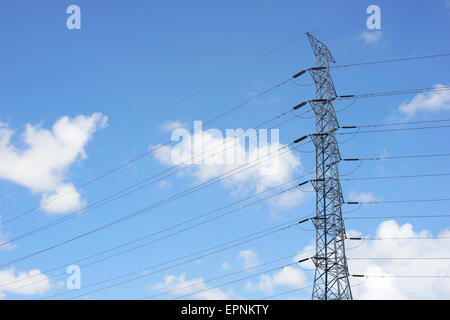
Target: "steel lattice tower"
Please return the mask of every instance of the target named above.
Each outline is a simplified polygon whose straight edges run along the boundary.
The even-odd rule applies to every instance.
[[[338,128],[338,123],[332,101],[336,98],[336,93],[329,70],[330,63],[336,63],[327,46],[308,33],[308,37],[316,59],[315,67],[309,69],[310,74],[315,83],[316,99],[309,101],[311,107],[315,114],[316,133],[311,136],[316,150],[316,179],[312,181],[316,192],[316,215],[313,221],[316,229],[316,251],[313,261],[316,267],[312,296],[313,300],[352,300],[352,295],[348,275],[348,270],[344,242],[346,236],[344,222],[342,218],[342,207],[343,199],[339,177],[338,163],[341,159],[335,133]]]

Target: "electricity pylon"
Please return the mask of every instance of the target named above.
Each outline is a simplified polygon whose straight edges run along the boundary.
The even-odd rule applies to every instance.
[[[332,101],[336,98],[336,91],[329,71],[330,63],[336,63],[327,46],[308,33],[308,37],[316,59],[315,67],[309,69],[310,74],[315,83],[316,99],[309,101],[311,107],[315,114],[316,133],[311,136],[316,150],[316,179],[312,181],[316,192],[316,215],[313,221],[316,231],[316,251],[313,261],[316,267],[312,296],[313,300],[351,300],[352,296],[348,274],[348,269],[344,243],[346,236],[344,222],[342,218],[342,207],[343,199],[339,177],[338,163],[341,159],[335,133],[339,127]]]

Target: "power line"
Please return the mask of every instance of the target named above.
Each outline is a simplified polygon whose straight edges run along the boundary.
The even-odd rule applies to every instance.
[[[43,272],[44,274],[67,266],[73,264],[77,264],[81,262],[127,246],[145,239],[186,224],[207,216],[245,201],[271,191],[292,182],[293,181],[299,179],[296,178],[264,191],[224,206],[217,209],[211,210],[205,213],[176,224],[172,225],[138,238],[119,245],[70,262],[63,265],[51,268]],[[239,207],[209,219],[174,232],[155,239],[153,240],[119,252],[92,262],[82,265],[83,268],[102,262],[137,249],[139,249],[149,245],[179,234],[197,227],[204,224],[218,219],[233,213],[247,208],[258,203],[283,194],[292,190],[292,187],[282,191]],[[35,276],[29,276],[13,282],[14,283],[22,281],[33,277]],[[61,273],[56,276],[58,276],[65,273]],[[4,285],[0,285],[1,289]]]
[[[68,216],[66,220],[58,220],[45,225],[33,230],[21,235],[2,243],[0,243],[0,246],[6,245],[16,240],[21,239],[25,237],[40,231],[42,231],[73,217],[75,217],[75,215],[73,216]],[[119,196],[113,199],[95,206],[93,207],[95,208],[100,207],[98,206],[104,205],[112,201],[124,196],[124,195]],[[248,164],[244,164],[243,166],[236,168],[230,171],[233,171],[240,168]],[[139,190],[137,189],[132,191],[131,192],[133,192]],[[251,167],[244,169],[246,170],[254,166],[252,166]],[[86,211],[81,211],[79,212],[83,213]],[[185,192],[186,190],[182,192],[181,193],[181,194]],[[130,192],[129,192],[125,194],[126,195],[130,193]],[[245,170],[236,173],[237,174]],[[279,155],[286,153],[284,152]],[[109,197],[105,198],[108,199]],[[226,172],[225,175],[227,174]]]
[[[372,216],[352,217],[344,217],[344,219],[351,220],[359,219],[363,220],[370,219],[383,219],[402,218],[439,218],[450,217],[450,214],[443,214],[439,215],[411,215],[383,216]]]
[[[254,266],[237,271],[213,278],[204,281],[201,283],[206,283],[224,278],[241,273],[267,265],[293,257],[299,253],[287,256]],[[450,258],[436,257],[356,257],[354,258],[346,258],[349,260],[364,260],[379,259],[408,260],[450,260]],[[174,289],[168,290],[143,298],[144,299],[148,299],[156,297],[161,295],[173,293],[182,290],[197,286],[200,283],[195,283],[190,285]],[[105,290],[103,287],[102,289],[85,293],[71,298],[69,299],[74,299],[80,297],[85,296],[92,293]],[[184,297],[198,293],[214,289],[215,287],[209,288],[190,294],[183,296]],[[299,289],[291,290],[291,292],[313,287],[311,286],[307,286]],[[289,266],[295,264],[294,262],[293,264],[282,266],[284,267]],[[223,286],[230,283],[226,283],[219,286]],[[304,251],[303,252],[314,250],[312,249]],[[259,276],[261,273],[260,273],[253,276]],[[120,284],[128,283],[129,281],[124,282]],[[262,273],[266,273],[270,271],[264,271]],[[108,289],[112,287],[109,285]],[[117,284],[112,286],[119,285]],[[134,281],[134,279],[130,281]],[[98,284],[94,284],[93,286]],[[267,299],[268,297],[264,298]]]
[[[155,116],[166,112],[177,105],[182,103],[191,98],[199,95],[213,87],[225,79],[226,79],[239,73],[241,69],[230,73],[212,82],[208,85],[198,90],[194,91],[190,94],[168,106],[161,112],[152,115],[151,118]],[[354,64],[350,64],[335,66],[330,67],[332,68],[342,68],[363,65],[381,63],[386,63],[400,61],[404,61],[420,59],[436,58],[445,56],[450,55],[449,53],[444,53],[442,54],[437,54],[433,55],[412,57],[393,59],[383,60],[364,62]],[[270,54],[279,50],[296,41],[307,34],[303,33],[297,36],[296,36],[279,46],[274,49],[268,51],[257,59],[259,60]],[[120,136],[142,125],[147,122],[149,118],[147,118],[123,130],[115,136]],[[110,142],[116,139],[113,137],[102,143],[96,146],[95,145],[95,149]],[[249,64],[245,64],[246,67]],[[251,60],[253,62],[256,60]]]
[[[447,175],[446,173],[445,175]],[[423,175],[422,174],[422,176],[423,176]],[[344,178],[344,180],[345,180],[345,179]]]
[[[300,223],[298,218],[273,227],[268,228],[258,232],[230,241],[205,249],[196,252],[185,256],[167,261],[166,262],[151,266],[135,271],[104,280],[98,282],[84,287],[85,288],[91,287],[136,274],[140,274],[139,276],[95,290],[95,292],[99,292],[137,280],[158,273],[198,260],[235,247],[276,233],[290,228]],[[158,270],[153,272],[142,275],[141,273],[150,269],[157,268],[157,267],[179,261],[190,257],[194,257],[190,259]],[[208,252],[200,256],[197,255],[204,252]],[[227,247],[216,249],[225,246]],[[94,292],[92,290],[89,294]],[[215,251],[209,252],[211,250]]]
[[[170,140],[156,148],[143,153],[134,158],[127,161],[116,167],[110,169],[88,181],[79,185],[77,185],[72,189],[49,200],[31,209],[25,211],[19,214],[0,222],[0,226],[10,222],[24,215],[39,209],[56,200],[64,196],[82,188],[98,180],[111,174],[152,153],[159,148],[163,146],[167,145],[172,142]],[[204,126],[238,109],[244,105],[249,103],[274,90],[282,86],[294,78],[289,78],[253,97],[217,115],[211,119],[204,123]],[[410,90],[407,92],[416,92],[419,90],[420,92],[427,91],[434,91],[438,88],[432,88],[430,89],[420,89]],[[381,94],[364,94],[362,95],[356,95],[353,97],[379,96]],[[395,92],[387,92],[390,94],[394,94]],[[299,36],[294,39],[296,40],[301,37]],[[437,57],[443,55],[434,55]],[[423,56],[426,57],[434,57],[432,56]],[[412,59],[410,58],[403,58],[406,59]],[[449,54],[442,54],[447,55]],[[398,93],[401,91],[396,92]]]
[[[204,214],[198,216],[165,228],[159,231],[151,233],[143,237],[138,238],[115,247],[105,250],[93,255],[53,268],[48,270],[43,273],[45,273],[64,267],[68,265],[80,262],[103,254],[128,245],[169,230],[182,225],[193,221],[234,205],[271,191],[287,184],[291,182],[300,178],[296,177],[278,185],[261,192],[255,194],[246,198],[239,200],[230,204],[217,209],[212,210]],[[291,186],[291,188],[259,200],[218,216],[189,227],[177,232],[168,235],[171,236],[187,230],[192,229],[192,228],[217,219],[224,216],[245,208],[249,207],[249,206],[279,195],[289,191],[293,189]],[[135,249],[140,248],[144,246],[155,242],[159,240],[167,238],[167,234],[166,236],[159,238],[148,243],[142,244],[136,247],[129,249],[123,251],[119,253],[97,261],[100,262],[125,253]],[[311,172],[301,176],[301,177],[306,177],[313,172]],[[27,277],[21,280],[29,279]],[[91,263],[87,265],[94,264]],[[2,287],[0,284],[0,288]]]
[[[355,277],[377,278],[450,278],[450,275],[373,275],[357,274],[353,274],[350,276]]]
[[[442,153],[438,154],[430,154],[410,155],[390,156],[375,157],[357,158],[345,158],[341,160],[343,161],[372,161],[385,160],[398,159],[413,158],[417,158],[438,157],[443,157],[450,156],[450,153]]]
[[[420,56],[401,58],[392,59],[380,60],[364,62],[349,64],[333,66],[330,66],[330,68],[336,69],[340,68],[344,68],[357,66],[368,65],[386,63],[388,63],[406,61],[435,58],[441,57],[450,56],[450,53],[441,53],[443,54],[427,55]]]
[[[450,236],[430,236],[428,237],[349,237],[348,240],[424,240],[443,239],[450,239]]]
[[[297,253],[279,258],[263,263],[258,264],[254,266],[249,267],[223,275],[212,278],[202,281],[202,283],[206,283],[225,278],[238,274],[252,270],[278,262],[289,259],[291,259],[297,255],[299,254]],[[142,299],[149,299],[157,297],[162,295],[169,294],[183,290],[197,286],[198,286],[199,283],[194,283],[191,285],[189,285],[169,290],[167,290],[148,296]]]
[[[450,198],[438,198],[436,199],[417,199],[399,200],[395,200],[375,201],[351,201],[343,202],[346,204],[374,204],[393,203],[407,203],[426,202],[433,202],[450,201]]]
[[[276,294],[269,296],[267,296],[263,298],[261,298],[261,300],[265,300],[272,299],[272,298],[288,294],[296,292],[303,290],[312,288],[313,286],[311,285],[309,286],[303,287],[291,290],[286,291]]]
[[[44,274],[67,266],[73,264],[81,262],[104,254],[127,246],[129,245],[170,230],[188,223],[222,210],[270,191],[278,187],[278,186],[270,189],[240,200],[220,208],[209,211],[208,212],[189,219],[184,221],[164,228],[158,231],[147,234],[144,236],[140,237],[119,245],[73,261],[60,266],[54,267],[43,272]],[[232,211],[214,218],[212,219],[216,219],[230,213],[247,208],[247,206],[242,206]],[[157,241],[155,240],[163,239],[167,238],[167,235],[157,239],[143,245],[151,244]],[[13,283],[22,281],[34,276],[30,276],[16,281],[11,282]],[[120,253],[121,255],[132,250],[128,249]],[[117,253],[112,256],[107,257],[107,259],[117,256]],[[174,235],[180,233],[182,233],[179,231],[169,235]],[[12,283],[8,283],[0,286],[0,288],[7,285]],[[103,258],[97,261],[102,261],[107,260]],[[265,198],[257,202],[267,200],[267,198]],[[142,247],[142,245],[138,246],[130,249]],[[271,197],[279,195],[280,194],[276,194]],[[94,263],[90,263],[87,265],[91,265]],[[279,185],[281,186],[285,184]],[[208,222],[211,220],[207,220]],[[204,222],[200,223],[203,224]]]
[[[110,169],[88,181],[79,185],[77,185],[72,189],[48,200],[33,208],[22,212],[14,216],[0,222],[0,226],[4,225],[34,211],[44,207],[48,204],[82,188],[127,166],[136,161],[141,159],[162,147],[166,146],[172,142],[171,139],[165,143],[160,145],[129,160],[116,167]],[[241,107],[246,104],[251,102],[268,93],[283,85],[295,77],[300,73],[298,73],[292,77],[241,103],[233,107],[211,119],[203,124],[206,125],[231,112]],[[180,165],[176,165],[160,172],[136,184],[122,190],[121,192],[125,191],[142,183],[152,178],[154,178],[179,166]],[[274,117],[266,121],[259,125],[260,126],[283,116],[294,109],[295,110],[307,103],[301,103],[293,108]],[[379,125],[359,126],[354,126],[340,127],[343,128],[351,128],[372,127],[386,125],[396,125],[394,124],[383,124]],[[450,120],[436,120],[432,121],[410,122],[411,123],[424,123],[450,121]],[[338,134],[350,134],[374,132],[379,132],[377,131],[357,131],[359,132],[337,133]],[[433,127],[427,127],[425,128],[419,128],[397,129],[390,131],[423,129],[429,129]],[[431,89],[415,89],[411,91],[435,90],[436,88]],[[71,219],[67,216],[60,219]],[[192,128],[189,132],[190,133],[194,132]],[[443,126],[438,128],[450,127],[448,126]],[[403,123],[396,123],[399,124],[407,124],[407,122]],[[395,91],[390,93],[395,93],[399,91]],[[345,98],[345,96],[341,96],[340,98]],[[359,97],[353,95],[351,97]],[[280,123],[283,124],[288,121]],[[293,117],[289,121],[294,119]],[[60,222],[56,222],[57,225]]]
[[[348,260],[395,260],[450,260],[450,257],[349,257]]]
[[[346,181],[359,180],[370,180],[389,179],[393,179],[414,178],[431,177],[450,176],[450,173],[437,173],[435,174],[426,174],[408,175],[388,176],[365,177],[344,178],[340,179]]]
[[[105,280],[107,281],[102,281],[99,283],[98,283],[88,286],[89,287],[103,283],[111,281],[116,279],[117,277],[116,278]],[[132,273],[131,274],[135,274],[135,273],[144,271],[143,270],[143,269],[136,271]],[[195,258],[189,261],[194,261],[200,258],[198,257]],[[404,238],[392,238],[395,239],[406,239]],[[126,275],[120,277],[122,277],[126,276],[131,275],[130,274],[126,274]],[[362,258],[352,258],[355,259],[364,259]],[[420,237],[420,239],[425,239],[424,237]],[[354,238],[350,240],[356,240]],[[382,238],[385,239],[389,239],[387,238]],[[411,239],[410,237],[407,239]],[[446,238],[450,238],[450,237],[446,237]],[[369,238],[365,238],[363,239],[367,239]],[[300,221],[303,222],[304,220]],[[295,225],[299,223],[294,224]],[[437,237],[432,237],[435,238]],[[438,237],[441,238],[443,237]],[[426,239],[428,239],[427,237]],[[203,249],[202,251],[204,251]],[[442,259],[444,259],[443,257]],[[447,259],[446,257],[445,259]]]
[[[450,260],[450,257],[347,257],[347,260]],[[307,258],[300,261],[299,262],[299,263],[311,259],[315,258],[313,257],[309,258]],[[350,238],[350,240],[360,240],[360,238]],[[392,239],[390,238],[379,238],[382,239]],[[396,239],[404,239],[402,238],[393,238]],[[362,238],[363,240],[368,238]],[[428,239],[430,238],[425,238]]]
[[[256,164],[227,176],[226,175],[248,165],[248,163],[233,169],[194,186],[163,200],[157,202],[151,205],[133,212],[120,218],[73,237],[48,247],[24,256],[15,259],[9,262],[1,264],[0,268],[5,267],[17,262],[25,260],[29,258],[43,253],[77,240],[110,227],[141,215],[180,198],[207,187],[212,184],[240,173],[258,165],[262,162],[258,162]],[[285,148],[294,143],[292,143],[282,147],[275,151],[269,153],[262,157],[263,158],[271,154],[271,153],[280,151]],[[249,162],[249,163],[261,159],[259,158]],[[289,151],[288,148],[285,152]]]
[[[177,298],[182,298],[193,295],[203,292],[218,288],[223,286],[238,282],[252,278],[256,277],[263,274],[281,269],[285,267],[294,265],[296,262],[289,264],[267,270],[248,276],[230,281],[216,286],[198,291],[197,291]],[[69,298],[71,300],[82,297],[88,294],[94,293],[105,289],[98,289],[100,290],[91,291],[91,292],[79,295]],[[149,298],[145,297],[140,299],[140,300],[144,300]],[[121,284],[129,282],[128,280],[123,282],[119,284]],[[144,275],[142,276],[146,276],[148,275]],[[136,279],[131,279],[133,280],[137,279],[135,278]],[[115,285],[110,286],[111,287]]]
[[[398,122],[389,123],[375,124],[364,125],[354,126],[341,126],[340,128],[344,129],[363,128],[377,127],[390,126],[402,125],[417,124],[433,123],[446,122],[450,122],[450,119],[437,119],[435,120],[416,121]]]
[[[267,273],[283,269],[283,268],[291,266],[296,264],[298,262],[296,262],[281,266],[267,270],[251,275],[237,279],[208,288],[180,296],[175,299],[180,299],[200,293],[215,289],[231,284],[254,278]]]
[[[399,90],[374,93],[359,94],[345,95],[338,96],[334,99],[337,100],[343,100],[351,98],[367,98],[380,97],[396,95],[403,95],[419,93],[445,91],[450,90],[450,86],[440,86],[438,87],[431,88],[413,89]]]
[[[78,189],[77,188],[79,188],[78,185],[77,187],[76,186],[72,192]],[[205,291],[210,290],[214,288],[210,288],[206,290],[203,291]],[[53,200],[49,201],[50,202],[55,200],[57,199],[51,199]],[[391,61],[383,61],[386,62],[393,62]],[[221,114],[218,116],[220,117],[223,115]],[[39,208],[40,208],[43,206],[41,205]],[[11,220],[6,221],[8,222],[9,221],[13,221]],[[382,63],[380,62],[375,62],[378,63]],[[45,203],[42,205],[45,206]],[[65,196],[63,195],[65,194],[61,195],[61,196]],[[67,194],[70,193],[69,191]],[[128,162],[127,166],[129,164]],[[13,218],[14,221],[15,218]],[[287,79],[286,82],[288,81]],[[152,152],[154,151],[153,149]],[[412,59],[411,57],[410,59]],[[373,61],[372,63],[374,63]],[[369,64],[368,62],[367,64]],[[290,78],[289,80],[291,80]],[[231,110],[230,112],[232,112]],[[429,128],[428,126],[427,128]],[[339,66],[338,65],[338,67],[339,67]],[[284,84],[283,83],[283,85],[284,85]],[[214,121],[214,120],[213,119],[213,121]],[[118,169],[117,168],[117,170],[118,170]],[[113,172],[114,172],[114,171],[113,170]],[[111,171],[111,173],[112,173],[112,172]],[[109,174],[109,173],[108,172],[108,174]],[[445,175],[446,175],[446,174],[445,173]],[[94,177],[94,179],[95,179],[95,178]],[[34,211],[34,210],[33,209],[33,211]],[[2,222],[2,224],[3,224],[3,223]],[[194,292],[194,294],[195,294],[195,293]]]
[[[101,179],[145,157],[159,149],[170,144],[173,140],[169,140],[164,143],[133,158],[124,162],[118,166],[109,169],[97,176],[92,179],[78,185],[75,185],[74,188],[55,197],[53,197],[49,200],[42,203],[38,206],[22,212],[16,215],[1,222],[0,225],[4,225],[21,217],[36,210],[40,209],[44,207],[48,204],[76,191]],[[284,85],[293,79],[293,77],[291,77],[248,99],[215,116],[203,124],[203,127],[234,111],[249,103],[254,101],[263,96]],[[195,129],[191,129],[187,134],[191,134]]]
[[[345,132],[338,132],[335,134],[342,135],[356,134],[367,133],[388,132],[400,131],[404,131],[419,130],[434,129],[449,128],[450,126],[450,125],[445,125],[443,126],[431,126],[423,127],[403,128],[388,129],[370,130],[363,131]]]
[[[438,86],[440,87],[428,88],[416,89],[402,90],[390,91],[375,93],[355,94],[343,95],[337,96],[335,95],[326,99],[314,99],[302,102],[295,106],[292,110],[297,110],[303,107],[309,103],[314,109],[313,104],[331,102],[335,100],[343,100],[352,99],[353,101],[350,105],[339,111],[342,111],[353,105],[358,98],[380,97],[385,96],[400,95],[417,93],[434,92],[439,91],[450,90],[450,86]],[[438,120],[419,121],[403,122],[392,123],[378,124],[368,125],[354,126],[339,126],[335,129],[355,129],[360,128],[375,127],[395,125],[410,124],[429,123],[446,122],[450,121],[450,119],[442,119]],[[311,68],[300,71],[293,77],[297,77],[307,72],[308,71],[312,72],[317,71],[323,71],[323,68]],[[303,113],[311,112],[309,110]],[[303,118],[298,116],[296,117]]]
[[[155,115],[159,115],[166,112],[177,105],[182,103],[191,98],[199,95],[207,91],[225,79],[229,78],[241,72],[242,66],[239,70],[229,73],[214,81],[213,81],[208,85],[202,88],[197,90],[166,107],[161,112],[153,114],[152,116],[137,123],[119,132],[116,136],[121,136],[126,133],[146,123],[149,119],[153,119]],[[267,56],[281,49],[298,40],[305,35],[305,32],[292,38],[275,48],[270,50],[263,54],[258,58],[251,60],[250,64]],[[113,137],[94,147],[96,149],[116,139]],[[244,64],[244,68],[249,66],[249,63]]]
[[[450,156],[450,153],[442,153],[440,154],[432,154],[412,155],[390,156],[375,157],[357,158],[342,158],[338,160],[340,161],[349,162],[353,162],[357,161],[358,163],[357,167],[355,168],[350,172],[343,175],[339,175],[342,177],[350,175],[357,171],[361,166],[364,160],[365,161],[378,161],[385,160],[402,159],[421,158],[442,157]]]
[[[154,184],[180,172],[195,166],[195,158],[200,156],[203,157],[205,153],[213,150],[220,146],[216,146],[203,152],[199,155],[196,155],[191,158],[191,164],[184,166],[177,170],[167,174],[155,180],[151,180],[173,169],[181,166],[181,163],[173,166],[149,177],[143,179],[138,182],[131,185],[109,195],[104,198],[93,203],[56,220],[22,234],[0,244],[0,246],[3,246],[36,233],[40,232],[64,222],[76,217],[79,217],[80,215],[108,204],[114,201],[122,198],[128,195],[143,189],[144,188]],[[262,123],[258,127],[282,116],[288,113],[288,111],[286,111]],[[233,145],[221,150],[222,153],[234,147],[238,144],[238,140],[236,140]],[[204,159],[207,159],[218,155],[214,153]]]

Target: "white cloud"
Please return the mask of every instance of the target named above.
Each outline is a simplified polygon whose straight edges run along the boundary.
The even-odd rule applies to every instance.
[[[365,193],[363,192],[359,193],[352,190],[352,191],[349,192],[348,197],[348,201],[368,202],[371,202],[378,201],[378,197],[377,199],[371,192]]]
[[[244,270],[245,269],[250,268],[252,268],[262,263],[259,260],[256,252],[250,249],[246,250],[243,250],[238,253],[238,258],[242,261]]]
[[[306,281],[306,277],[304,274],[304,272],[292,266],[285,266],[283,269],[277,272],[272,275],[265,274],[261,275],[259,280],[257,283],[247,282],[245,286],[246,290],[256,292],[261,291],[269,294],[274,292],[275,288],[279,286],[298,288],[305,286]]]
[[[364,31],[359,34],[359,38],[363,40],[365,44],[371,45],[376,43],[382,40],[383,38],[383,36],[382,31],[378,30],[374,31]]]
[[[445,90],[441,91],[436,91],[420,93],[418,94],[408,102],[403,103],[399,106],[399,110],[406,115],[407,119],[411,118],[419,112],[437,112],[443,110],[450,110],[450,90]],[[440,88],[445,85],[438,84],[433,87],[436,88]]]
[[[170,132],[178,128],[180,128],[184,126],[180,121],[166,121],[160,125],[161,130],[165,131],[166,132]]]
[[[149,287],[150,290],[160,290],[165,291],[172,290],[171,294],[176,295],[185,295],[192,294],[195,298],[199,299],[212,300],[224,300],[229,299],[232,294],[232,290],[225,292],[217,288],[210,289],[206,291],[201,291],[209,288],[204,282],[203,278],[194,278],[190,280],[186,279],[185,273],[178,276],[174,275],[169,275],[165,276],[164,281]]]
[[[48,277],[39,271],[41,270],[33,269],[28,272],[20,272],[16,273],[13,268],[6,270],[0,271],[0,298],[4,298],[6,294],[11,293],[27,295],[43,294],[50,289],[50,281]]]
[[[366,258],[405,257],[426,258],[450,257],[450,239],[404,240],[389,240],[367,241],[360,246],[355,246],[353,241],[347,242],[347,255],[349,259],[349,268],[351,274],[380,275],[450,275],[450,262],[446,260],[414,260],[404,259],[392,260],[377,259],[351,260],[352,257]],[[365,278],[351,278],[353,295],[357,299],[448,299],[450,295],[450,279],[442,278],[391,278],[369,277]],[[432,236],[428,230],[414,231],[412,225],[408,223],[401,225],[392,220],[381,222],[377,229],[375,237],[404,237],[423,237]],[[438,236],[450,236],[450,230],[444,230]],[[350,242],[354,249],[350,249]],[[352,230],[350,234],[355,234]]]
[[[239,142],[238,138],[223,138],[204,130],[201,134],[195,134],[190,141],[200,141],[204,151],[203,159],[197,154],[194,162],[192,167],[182,172],[193,177],[200,182],[228,173],[238,173],[222,180],[223,185],[234,194],[261,192],[280,184],[294,177],[303,170],[300,157],[292,152],[288,147],[279,150],[285,146],[281,144],[269,144],[256,146],[249,151]],[[154,156],[161,163],[168,166],[172,166],[180,163],[174,162],[174,154],[179,155],[181,149],[179,145],[173,147],[165,145],[149,146],[154,149]],[[283,208],[289,208],[297,205],[305,199],[305,194],[299,190],[294,190],[270,201],[271,205]],[[230,150],[234,150],[234,155],[245,155],[245,163],[239,162],[227,161],[227,154],[230,154]],[[183,159],[192,160],[192,153],[188,153]],[[246,162],[249,166],[243,167]]]
[[[21,138],[25,147],[21,148],[14,146],[11,140],[15,132],[4,123],[0,123],[0,179],[8,180],[28,188],[34,193],[42,194],[41,204],[73,188],[71,183],[64,182],[68,169],[76,160],[86,158],[85,147],[95,131],[106,126],[107,118],[99,113],[94,113],[89,116],[80,115],[74,118],[65,116],[56,121],[51,130],[44,129],[39,125],[27,124]],[[84,204],[78,192],[73,191],[70,196],[65,196],[61,201],[57,200],[47,205],[42,209],[50,213],[63,213],[77,209]]]

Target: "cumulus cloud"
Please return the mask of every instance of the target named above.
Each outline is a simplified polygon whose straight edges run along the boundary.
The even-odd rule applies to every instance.
[[[28,188],[34,193],[42,194],[41,206],[49,201],[53,201],[44,206],[43,210],[49,213],[63,213],[80,208],[84,204],[81,195],[74,191],[62,199],[54,200],[59,196],[73,189],[73,184],[64,181],[69,167],[77,160],[86,158],[85,147],[95,131],[106,126],[107,118],[98,112],[88,116],[82,115],[72,118],[65,116],[56,121],[51,130],[44,129],[39,125],[27,124],[21,138],[24,147],[17,147],[11,141],[15,133],[6,123],[0,123],[0,179],[8,180]]]
[[[4,298],[8,293],[12,293],[25,295],[29,295],[42,294],[48,291],[51,287],[49,278],[45,275],[41,273],[39,269],[33,269],[27,272],[15,272],[14,269],[9,269],[0,271],[0,298]]]
[[[174,146],[162,145],[149,147],[154,149],[154,156],[161,163],[168,166],[183,164],[191,165],[190,169],[182,172],[194,177],[197,181],[202,182],[220,175],[226,175],[222,180],[223,185],[230,189],[232,193],[262,192],[273,186],[278,185],[294,177],[303,170],[301,161],[298,155],[294,154],[287,146],[272,141],[265,143],[262,133],[250,130],[240,133],[235,130],[235,135],[223,137],[221,132],[216,129],[211,129],[190,135],[188,130],[179,128],[172,133],[172,140],[180,142]],[[273,200],[270,204],[285,208],[293,207],[298,204],[305,198],[305,194],[297,189]],[[253,134],[247,132],[253,132],[254,136],[259,134],[259,142],[253,144],[249,142],[246,149],[245,137],[250,138]]]
[[[450,257],[450,239],[406,240],[389,240],[367,241],[351,250],[347,243],[347,255],[349,259],[349,269],[352,274],[361,274],[378,276],[387,275],[450,275],[450,262],[446,260],[435,260],[419,259],[415,260],[403,259],[394,260],[374,259],[352,260],[351,257],[368,258],[407,257],[422,258]],[[358,299],[448,299],[450,295],[450,284],[449,279],[429,278],[391,278],[369,277],[365,279],[351,277],[353,296]],[[403,238],[414,237],[428,237],[432,235],[428,230],[414,231],[413,226],[408,223],[400,225],[394,220],[388,220],[381,223],[376,230],[376,237],[386,238],[391,237]],[[444,237],[450,236],[450,230],[444,230],[438,235]],[[350,230],[349,234],[356,234]]]
[[[262,291],[268,294],[273,293],[276,288],[281,286],[286,287],[299,288],[305,285],[306,281],[306,277],[304,274],[304,272],[292,266],[285,266],[283,269],[277,272],[272,275],[266,274],[261,275],[257,283],[247,282],[245,286],[246,290],[256,292]]]
[[[240,259],[241,260],[243,264],[243,268],[245,269],[254,267],[260,264],[261,263],[259,260],[256,252],[250,249],[246,250],[243,250],[238,253],[238,259]]]
[[[442,259],[379,259],[392,257],[399,258],[429,258],[450,257],[450,239],[439,238],[422,240],[394,239],[356,241],[346,240],[346,252],[350,274],[359,274],[377,276],[416,275],[450,275],[450,261]],[[358,299],[448,299],[450,295],[450,279],[444,278],[412,278],[378,277],[356,278],[350,276],[353,298]],[[346,233],[348,237],[408,238],[417,238],[434,236],[429,230],[415,231],[410,223],[399,224],[393,220],[386,220],[379,224],[374,235],[366,234],[356,230],[348,229]],[[297,256],[296,261],[314,255],[315,244],[307,245]],[[308,260],[301,264],[304,269],[314,271],[315,266],[312,261]],[[438,233],[437,237],[450,237],[450,231],[446,229]],[[374,259],[351,259],[353,258],[376,258]]]
[[[194,278],[187,281],[185,273],[178,276],[174,275],[167,275],[162,282],[149,287],[148,289],[152,290],[171,291],[171,294],[176,295],[187,295],[192,294],[192,296],[198,299],[211,300],[223,300],[230,299],[230,296],[233,294],[231,290],[225,292],[217,288],[207,290],[208,286],[204,282],[203,278]]]
[[[406,118],[409,119],[415,115],[420,112],[426,112],[430,113],[445,110],[450,110],[450,90],[444,90],[442,91],[436,91],[420,93],[414,97],[408,102],[402,103],[399,107],[399,111],[406,115]],[[444,87],[441,83],[434,86],[436,89]]]
[[[376,31],[364,31],[359,34],[359,38],[366,44],[371,45],[377,43],[383,39],[383,35],[382,31],[378,30],[374,30]]]

